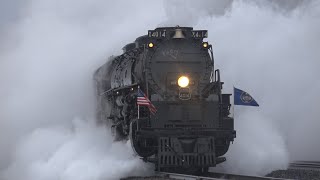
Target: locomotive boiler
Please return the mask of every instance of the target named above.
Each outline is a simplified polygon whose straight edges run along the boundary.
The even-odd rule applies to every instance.
[[[154,163],[157,171],[184,172],[200,172],[207,171],[209,167],[213,167],[226,160],[223,156],[228,150],[230,143],[235,139],[234,120],[230,115],[230,94],[222,94],[223,83],[220,78],[220,71],[214,68],[214,62],[212,46],[203,39],[208,37],[207,30],[194,30],[190,27],[177,27],[163,27],[148,31],[148,34],[137,38],[134,42],[123,47],[123,54],[110,57],[106,63],[96,70],[94,76],[97,94],[97,116],[100,123],[106,124],[111,128],[116,140],[130,139],[134,151],[146,161]],[[146,101],[146,106],[136,104],[141,91]],[[153,106],[153,112],[149,107]]]

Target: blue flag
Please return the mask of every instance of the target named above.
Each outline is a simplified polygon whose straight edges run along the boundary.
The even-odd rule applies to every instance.
[[[242,90],[235,88],[234,89],[234,105],[238,105],[253,106],[259,106],[259,104],[246,92]]]

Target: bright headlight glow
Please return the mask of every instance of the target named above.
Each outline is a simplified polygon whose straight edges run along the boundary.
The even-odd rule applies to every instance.
[[[148,45],[149,48],[153,48],[154,46],[154,44],[150,42]]]
[[[203,42],[203,44],[202,44],[204,48],[207,48],[208,47],[208,43],[207,42]]]
[[[178,85],[183,88],[188,86],[189,84],[189,78],[185,76],[180,76],[182,77],[179,77],[178,81]]]

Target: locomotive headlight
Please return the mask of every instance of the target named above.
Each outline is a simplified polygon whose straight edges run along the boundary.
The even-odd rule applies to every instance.
[[[203,48],[208,48],[209,44],[208,46],[208,42],[203,42],[202,44]]]
[[[183,88],[188,86],[189,84],[189,78],[185,76],[180,76],[182,77],[179,77],[178,81],[178,85]]]
[[[151,41],[148,45],[149,48],[153,48],[154,46],[154,45]]]

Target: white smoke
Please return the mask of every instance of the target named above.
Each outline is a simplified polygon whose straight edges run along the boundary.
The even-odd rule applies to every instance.
[[[97,127],[92,123],[84,121],[79,119],[75,119],[73,128],[66,128],[65,126],[35,129],[32,133],[21,139],[14,153],[14,157],[11,164],[4,173],[2,179],[44,179],[48,180],[63,179],[116,179],[130,175],[149,175],[152,169],[145,164],[138,158],[134,157],[129,142],[120,142],[114,143],[112,138],[103,127]]]
[[[318,42],[320,29],[319,24],[319,1],[281,1],[259,2],[247,0],[241,1],[204,1],[197,3],[190,1],[175,1],[125,1],[109,2],[98,0],[93,2],[83,0],[59,1],[39,0],[25,1],[18,0],[9,2],[1,2],[0,35],[2,42],[0,46],[0,150],[0,177],[7,179],[82,179],[118,178],[129,175],[145,174],[149,166],[142,163],[137,157],[133,157],[129,145],[120,142],[112,145],[109,133],[88,122],[94,115],[94,93],[91,85],[93,71],[104,62],[107,56],[120,53],[120,49],[127,43],[161,24],[166,25],[194,26],[195,29],[209,29],[209,42],[213,44],[217,67],[221,69],[222,78],[225,82],[224,91],[231,93],[233,85],[249,92],[261,105],[258,109],[247,107],[235,107],[235,127],[237,131],[237,136],[227,155],[228,160],[220,168],[245,174],[265,174],[272,170],[286,167],[288,161],[296,159],[320,160],[317,150],[320,146],[317,139],[319,125],[317,107],[319,99],[317,95],[320,90],[320,86],[316,79],[320,74],[318,70],[320,53]]]
[[[160,11],[162,4],[153,3],[149,8],[143,9],[149,2],[145,1],[135,2],[119,1],[111,3],[104,1],[66,1],[34,0],[23,3],[16,2],[12,11],[4,11],[10,13],[17,13],[12,20],[4,18],[12,16],[1,16],[1,37],[4,43],[0,47],[0,129],[0,179],[118,179],[127,175],[146,174],[146,168],[153,169],[134,156],[130,146],[122,143],[112,144],[110,133],[94,126],[89,123],[94,117],[94,95],[92,78],[94,70],[104,63],[110,55],[120,53],[123,46],[148,30],[154,28],[162,18],[163,13],[148,16],[153,13],[151,7],[157,6]],[[1,2],[1,9],[12,6],[15,2]],[[75,117],[82,119],[72,122]]]
[[[316,111],[319,99],[316,93],[320,91],[320,83],[315,79],[320,75],[318,70],[320,53],[319,45],[320,20],[320,6],[319,1],[253,1],[248,0],[244,1],[203,1],[199,4],[189,3],[182,1],[168,1],[166,10],[170,16],[166,19],[171,23],[170,19],[183,25],[192,26],[196,29],[209,29],[209,42],[213,44],[216,67],[221,69],[221,78],[225,83],[223,92],[232,93],[233,85],[250,93],[260,104],[260,108],[246,107],[235,107],[235,128],[237,132],[237,138],[227,154],[227,162],[214,169],[238,173],[263,175],[273,170],[286,168],[288,162],[299,159],[310,160],[320,160],[319,154],[316,152],[320,147],[317,137],[319,124],[319,115]],[[174,8],[171,4],[177,4]]]

